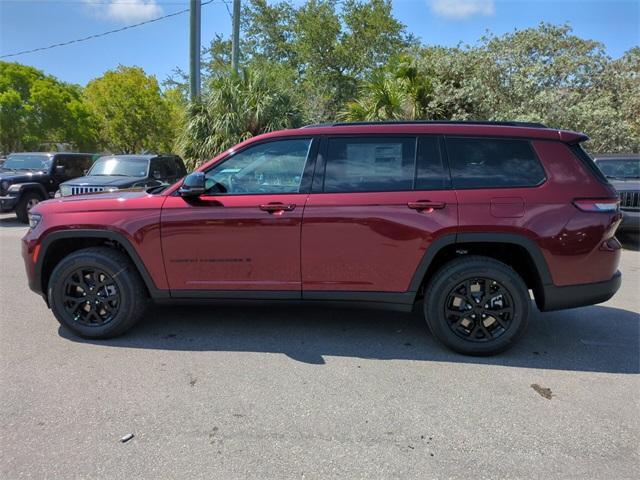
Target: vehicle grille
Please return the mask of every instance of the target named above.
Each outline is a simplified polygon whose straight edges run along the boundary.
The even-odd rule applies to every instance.
[[[81,186],[72,186],[71,189],[71,195],[80,195],[90,193],[94,193],[101,192],[105,190],[105,187]]]
[[[621,208],[640,209],[640,191],[619,191],[620,199],[620,204]]]

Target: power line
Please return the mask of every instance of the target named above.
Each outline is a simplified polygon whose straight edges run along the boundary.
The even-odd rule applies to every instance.
[[[120,32],[130,29],[153,23],[172,17],[180,15],[190,11],[190,9],[188,8],[176,12],[152,19],[112,30],[65,42],[54,44],[48,46],[27,50],[17,52],[0,56],[0,59],[22,55],[47,50],[82,42]],[[201,3],[201,5],[205,5],[213,3],[228,3],[223,0],[209,0]]]
[[[139,1],[124,1],[116,0],[112,1],[106,0],[0,0],[0,4],[17,3],[21,4],[28,3],[51,4],[63,4],[86,5],[84,4],[93,5],[160,5],[158,6],[167,5],[185,5],[189,3],[188,1],[169,1],[165,2],[157,1],[151,4],[146,4]],[[215,3],[228,3],[223,1],[218,2],[212,2]]]

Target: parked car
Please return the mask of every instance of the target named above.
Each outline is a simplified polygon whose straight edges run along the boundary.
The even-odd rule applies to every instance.
[[[136,188],[142,189],[175,183],[179,179],[185,176],[187,172],[182,159],[175,155],[109,155],[98,158],[86,175],[60,184],[60,195],[64,197],[105,191],[109,192],[123,189]]]
[[[640,154],[611,154],[609,155],[600,155],[594,158],[597,165],[617,191],[619,193],[621,209],[623,214],[623,220],[618,230],[623,233],[640,233]]]
[[[621,246],[614,236],[621,219],[616,192],[579,144],[588,138],[583,134],[518,123],[425,123],[335,124],[275,132],[251,138],[211,160],[179,182],[157,193],[122,192],[53,200],[39,205],[30,212],[30,229],[23,239],[23,252],[30,288],[42,295],[61,325],[86,338],[106,338],[125,333],[141,316],[149,300],[160,303],[211,300],[246,300],[352,304],[411,311],[419,303],[434,337],[449,347],[464,354],[491,355],[509,348],[524,333],[531,311],[530,290],[540,311],[548,311],[598,303],[608,300],[619,289]]]
[[[15,211],[18,220],[24,223],[28,222],[28,212],[36,204],[53,196],[59,185],[66,180],[82,175],[91,166],[92,154],[78,153],[51,153],[30,152],[26,153],[11,153],[0,168],[0,211],[5,212]]]

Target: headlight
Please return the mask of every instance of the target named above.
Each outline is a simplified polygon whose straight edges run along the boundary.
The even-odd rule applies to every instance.
[[[69,196],[71,195],[71,187],[67,185],[61,185],[59,190],[62,197]]]
[[[10,184],[11,183],[7,181],[4,181],[0,182],[0,191],[6,191],[8,188]]]
[[[117,187],[109,187],[104,189],[105,192],[110,192],[108,193],[117,191],[120,189]]]
[[[19,184],[13,184],[9,186],[8,191],[11,192],[17,192],[21,190],[22,184],[18,183]]]
[[[35,213],[28,213],[29,226],[31,229],[35,229],[40,222],[42,218],[42,215]]]

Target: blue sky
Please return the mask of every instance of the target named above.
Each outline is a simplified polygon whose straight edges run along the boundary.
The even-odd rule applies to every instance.
[[[557,24],[569,23],[577,35],[602,42],[610,56],[618,57],[630,48],[640,44],[640,0],[393,0],[394,15],[426,44],[455,45],[461,42],[472,44],[488,30],[497,34],[537,25],[541,20]],[[121,27],[188,8],[188,0],[0,0],[0,56],[15,52],[67,41]],[[83,84],[119,64],[140,66],[163,81],[176,66],[188,70],[188,13],[162,21],[90,41],[6,59],[34,66],[65,81]],[[230,16],[222,0],[202,7],[202,40],[205,45],[217,33],[227,35],[230,31]]]

